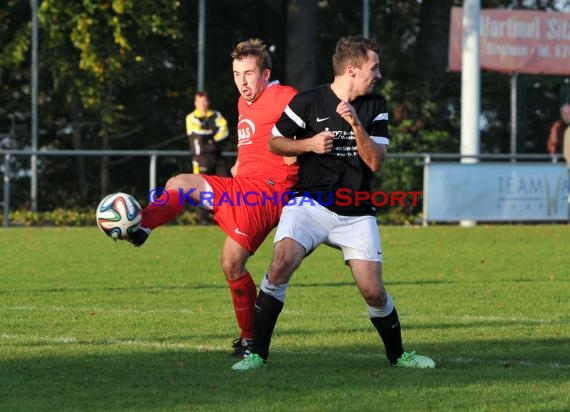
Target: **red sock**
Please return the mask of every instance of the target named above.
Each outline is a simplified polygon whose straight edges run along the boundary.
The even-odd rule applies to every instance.
[[[243,276],[235,280],[228,281],[230,288],[233,302],[238,324],[241,330],[240,334],[240,338],[253,339],[254,308],[257,296],[257,292],[255,284],[251,276],[247,271]]]
[[[165,193],[164,193],[146,207],[144,207],[141,225],[144,228],[152,229],[169,222],[175,219],[184,207],[183,198],[181,203],[180,195],[178,190],[169,190]]]

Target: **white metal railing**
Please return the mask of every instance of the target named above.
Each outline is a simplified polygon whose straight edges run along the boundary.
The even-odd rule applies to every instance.
[[[140,157],[149,157],[149,190],[156,189],[157,159],[163,156],[188,157],[192,152],[183,150],[40,150],[18,149],[0,149],[0,157],[4,158],[3,167],[3,226],[9,226],[10,196],[10,161],[12,156],[68,156],[75,157],[82,156],[97,157],[104,156],[115,157],[119,156]],[[420,165],[424,165],[436,160],[444,160],[451,161],[469,158],[486,161],[509,161],[513,162],[534,160],[551,161],[555,163],[564,159],[561,155],[533,154],[496,154],[462,155],[458,153],[389,153],[388,159],[400,159],[421,160]],[[237,152],[225,151],[221,154],[226,157],[233,158],[237,156]]]

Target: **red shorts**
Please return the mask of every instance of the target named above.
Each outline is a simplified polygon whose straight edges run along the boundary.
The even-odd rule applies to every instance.
[[[275,184],[265,179],[244,177],[239,175],[231,178],[212,175],[201,175],[212,188],[213,196],[211,202],[214,221],[225,233],[252,254],[258,249],[272,229],[277,226],[283,206],[287,203],[288,195],[287,187]]]

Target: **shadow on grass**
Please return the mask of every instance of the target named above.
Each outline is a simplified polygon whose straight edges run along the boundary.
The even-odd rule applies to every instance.
[[[72,293],[79,292],[83,293],[108,292],[119,292],[142,291],[154,292],[168,290],[189,290],[220,289],[228,289],[227,284],[221,282],[217,284],[206,284],[202,283],[193,285],[169,285],[161,286],[157,285],[147,286],[106,287],[99,287],[93,286],[81,288],[64,288],[30,289],[26,289],[24,293]],[[22,290],[0,290],[0,295],[21,294]]]
[[[274,348],[268,369],[242,374],[229,370],[233,361],[226,352],[212,351],[149,349],[143,351],[134,347],[69,344],[69,352],[66,345],[57,345],[18,359],[13,356],[0,360],[0,409],[13,411],[110,410],[193,410],[199,409],[240,410],[258,410],[333,409],[330,405],[356,410],[367,410],[383,401],[398,401],[396,410],[436,407],[442,390],[453,388],[457,397],[456,405],[461,407],[461,391],[479,390],[499,385],[547,388],[552,391],[565,382],[569,365],[562,365],[558,370],[553,364],[562,360],[557,356],[568,348],[565,339],[450,342],[414,348],[434,357],[439,364],[436,370],[406,370],[389,368],[379,345],[351,345],[294,349]],[[538,406],[549,396],[548,391],[536,391],[533,398]],[[487,401],[494,401],[493,389],[488,389]],[[496,402],[502,402],[502,391],[498,389]],[[418,404],[414,403],[423,392],[425,399]],[[417,397],[408,397],[408,393],[415,393]]]
[[[67,287],[45,288],[26,288],[25,293],[44,293],[48,294],[57,293],[77,293],[114,292],[147,291],[151,292],[163,291],[172,291],[215,290],[224,290],[228,288],[227,284],[221,277],[213,283],[198,283],[194,284],[190,283],[178,285],[165,285],[155,284],[147,286],[110,286],[100,287],[92,285],[87,287]],[[315,288],[330,287],[334,288],[341,287],[356,287],[355,282],[351,279],[345,281],[323,282],[305,282],[301,281],[292,283],[292,287],[297,288]],[[463,283],[459,281],[447,280],[415,280],[413,281],[386,281],[386,286],[405,285],[437,285],[442,284]],[[0,295],[4,295],[21,294],[23,290],[17,289],[10,290],[0,290]]]
[[[119,292],[142,291],[156,292],[166,290],[178,290],[182,291],[186,290],[190,291],[197,290],[224,290],[228,288],[227,284],[221,279],[215,283],[205,283],[174,285],[129,286],[121,287],[99,287],[95,286],[83,287],[64,287],[40,289],[26,289],[25,293],[55,293],[70,292],[91,293],[100,291],[109,292]],[[456,284],[464,283],[464,281],[458,280],[421,280],[399,281],[387,281],[385,282],[387,287],[394,286],[417,285],[433,285]],[[299,288],[346,287],[356,287],[354,281],[350,280],[348,281],[326,282],[296,282],[291,284],[292,287]],[[471,280],[470,284],[484,283],[488,285],[492,283],[527,283],[538,282],[542,283],[546,280],[513,279],[505,280],[491,281],[487,280],[481,281]],[[21,294],[23,290],[16,289],[12,290],[0,290],[0,295],[4,295]]]

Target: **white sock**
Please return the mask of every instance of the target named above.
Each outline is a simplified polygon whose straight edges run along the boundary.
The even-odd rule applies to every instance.
[[[384,306],[380,307],[380,308],[367,305],[368,309],[369,318],[386,317],[391,314],[394,308],[394,304],[392,299],[390,295],[387,293],[387,300]]]
[[[288,285],[288,283],[281,285],[275,285],[269,282],[267,273],[263,278],[260,286],[260,290],[269,295],[273,297],[283,303],[284,303],[285,299],[286,292]]]

